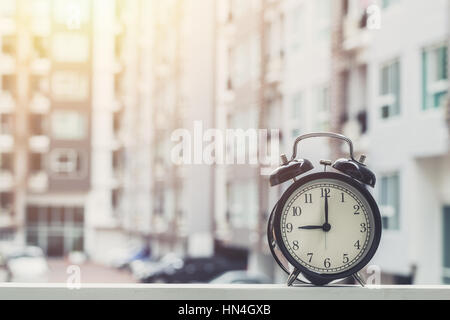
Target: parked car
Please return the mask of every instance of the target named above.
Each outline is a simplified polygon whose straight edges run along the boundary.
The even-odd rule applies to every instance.
[[[266,276],[259,274],[255,274],[244,271],[230,271],[223,274],[210,281],[211,284],[269,284],[273,282]]]
[[[49,272],[49,268],[44,254],[41,248],[30,246],[26,246],[28,247],[16,248],[6,255],[6,267],[8,274],[8,280],[12,282],[48,282]]]
[[[160,259],[156,261],[152,260],[137,260],[130,263],[130,268],[134,278],[141,282],[146,282],[145,280],[153,276],[153,275],[161,273],[164,270],[175,270],[182,267],[183,261],[180,257],[174,254],[167,254]]]
[[[170,283],[206,283],[227,271],[239,269],[241,270],[245,269],[245,265],[243,263],[237,262],[218,256],[212,256],[214,257],[202,258],[186,258],[180,261],[180,263],[172,263],[165,267],[156,269],[141,280],[142,282],[149,283],[159,282]]]
[[[130,265],[135,261],[144,260],[150,260],[152,255],[150,247],[147,245],[129,250],[115,250],[112,252],[110,252],[111,257],[110,258],[110,264],[111,266],[120,270],[131,270]]]

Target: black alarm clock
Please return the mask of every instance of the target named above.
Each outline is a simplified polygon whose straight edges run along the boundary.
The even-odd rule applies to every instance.
[[[364,283],[358,272],[365,267],[374,255],[379,245],[382,228],[381,218],[379,209],[367,186],[375,187],[376,177],[364,164],[365,156],[361,156],[358,162],[353,156],[353,141],[342,135],[331,133],[313,133],[298,137],[294,143],[293,154],[290,160],[282,154],[282,166],[274,171],[270,177],[270,186],[276,186],[291,180],[292,184],[284,193],[272,210],[268,226],[268,241],[273,256],[282,269],[289,274],[287,283],[289,287],[296,281],[322,286],[351,276],[364,287]],[[323,160],[319,163],[324,166],[323,172],[306,174],[315,168],[308,159],[297,159],[297,147],[300,141],[317,137],[326,137],[344,140],[350,148],[350,159],[338,159],[334,162]],[[327,167],[333,167],[333,172],[327,171]]]

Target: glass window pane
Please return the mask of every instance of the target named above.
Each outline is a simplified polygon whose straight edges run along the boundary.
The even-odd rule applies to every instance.
[[[80,140],[85,138],[86,134],[86,124],[85,117],[81,113],[74,111],[55,111],[52,115],[52,135],[54,139],[65,140]]]
[[[86,62],[89,57],[89,44],[88,39],[86,36],[79,34],[74,34],[60,33],[55,35],[53,41],[53,57],[55,61],[62,62]]]
[[[443,245],[444,249],[444,267],[450,269],[450,207],[446,207],[444,210],[443,224],[444,226],[444,241]]]
[[[58,100],[77,101],[81,101],[87,99],[89,91],[88,83],[89,84],[87,75],[81,72],[73,71],[58,71],[53,74],[52,81],[52,90],[54,99]]]

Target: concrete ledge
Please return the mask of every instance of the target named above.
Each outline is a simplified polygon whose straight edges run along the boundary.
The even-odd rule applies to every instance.
[[[17,299],[48,299],[53,300],[70,299],[103,299],[124,300],[128,299],[147,300],[314,300],[319,299],[342,300],[350,299],[363,300],[380,300],[384,299],[395,300],[412,300],[425,299],[450,300],[450,286],[381,286],[364,288],[355,286],[323,287],[309,287],[304,286],[287,288],[283,285],[218,285],[194,284],[178,285],[156,284],[83,284],[80,289],[68,289],[66,284],[26,284],[6,283],[0,285],[0,300]]]

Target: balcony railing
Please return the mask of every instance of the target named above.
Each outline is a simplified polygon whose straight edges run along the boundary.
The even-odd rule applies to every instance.
[[[316,287],[305,286],[295,287],[287,287],[283,285],[228,285],[188,284],[178,285],[154,284],[83,284],[77,289],[75,284],[34,284],[4,283],[0,286],[0,299],[44,299],[49,300],[78,299],[145,300],[267,300],[315,300],[319,299],[340,300],[420,300],[426,299],[433,300],[450,300],[450,286],[384,286],[364,287],[350,286]]]
[[[35,172],[30,175],[29,179],[28,184],[30,191],[39,193],[42,192],[46,192],[48,189],[49,183],[49,179],[47,173],[43,171],[38,171],[40,172]]]

